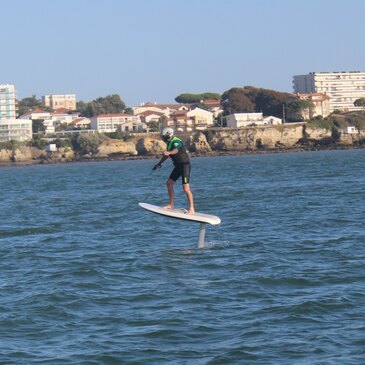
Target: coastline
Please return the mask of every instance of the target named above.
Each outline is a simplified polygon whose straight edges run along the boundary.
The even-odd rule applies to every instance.
[[[341,145],[332,145],[330,146],[303,146],[292,148],[282,148],[266,149],[226,151],[219,150],[207,152],[189,152],[190,158],[204,158],[215,157],[234,156],[251,155],[274,154],[306,152],[315,152],[337,150],[352,150],[365,149],[365,145],[353,145],[349,146]],[[116,157],[110,157],[106,156],[98,157],[79,157],[70,159],[46,158],[15,161],[10,161],[0,160],[0,167],[18,167],[38,165],[44,165],[65,164],[74,163],[97,162],[123,161],[146,160],[152,160],[161,158],[161,154],[150,155],[128,155]]]

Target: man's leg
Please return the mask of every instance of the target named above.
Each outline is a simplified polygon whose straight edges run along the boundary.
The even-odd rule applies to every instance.
[[[169,178],[166,183],[167,188],[169,196],[169,205],[165,206],[164,208],[170,209],[174,209],[174,185],[175,181],[173,179]]]
[[[193,196],[193,195],[190,189],[190,185],[187,183],[188,184],[183,184],[183,189],[186,194],[189,205],[189,208],[188,213],[191,214],[195,213],[194,203]]]

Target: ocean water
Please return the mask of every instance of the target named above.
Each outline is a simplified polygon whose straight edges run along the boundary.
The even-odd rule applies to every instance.
[[[167,196],[164,183],[171,170],[171,162],[166,162],[160,171],[151,172],[154,160],[26,166],[0,169],[0,345],[0,364],[215,364],[342,364],[365,364],[365,150],[336,151],[193,158],[191,183],[197,210],[220,216],[223,222],[219,227],[207,226],[206,248],[196,249],[199,224],[160,217],[140,208],[137,203],[167,204]],[[187,207],[179,181],[176,185],[176,206]]]

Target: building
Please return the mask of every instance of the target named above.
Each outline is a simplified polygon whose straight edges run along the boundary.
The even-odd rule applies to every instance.
[[[83,117],[81,117],[74,120],[70,123],[70,127],[71,126],[75,129],[90,129],[91,122],[89,118]]]
[[[203,100],[202,99],[201,104],[205,106],[208,110],[209,111],[213,113],[214,118],[217,118],[222,112],[223,114],[223,108],[222,108],[220,100],[216,100],[206,99],[208,100]]]
[[[177,110],[171,114],[169,118],[164,126],[170,127],[180,132],[190,132],[194,130],[204,130],[209,127],[213,126],[213,113],[200,108],[196,108],[192,110]]]
[[[76,95],[74,94],[66,94],[64,95],[47,95],[43,96],[43,104],[46,106],[51,108],[55,110],[57,109],[64,108],[68,110],[76,110]]]
[[[38,108],[33,110],[28,112],[29,113],[22,114],[19,118],[23,119],[36,120],[42,119],[43,120],[49,119],[51,118],[51,114],[50,112],[46,112]]]
[[[279,125],[283,123],[282,119],[274,116],[267,116],[263,118],[264,125]]]
[[[80,117],[80,113],[76,112],[72,112],[64,108],[60,108],[55,111],[56,112],[51,113],[51,119],[54,121],[55,125],[67,124],[68,125],[72,123],[72,122]]]
[[[101,133],[109,133],[117,131],[128,132],[142,132],[147,131],[147,125],[141,121],[139,116],[132,115],[128,114],[104,114],[96,116],[90,118],[91,124],[91,128]]]
[[[4,142],[13,140],[14,141],[27,141],[32,139],[32,121],[28,119],[15,119],[0,119],[0,142]]]
[[[273,125],[277,125],[282,124],[282,119],[272,116],[268,116],[264,117],[262,112],[259,113],[236,113],[227,115],[227,127],[236,128],[251,126]]]
[[[255,125],[263,125],[264,121],[263,120],[263,113],[233,113],[235,114],[230,114],[226,116],[227,122],[227,127],[237,128],[250,126]]]
[[[315,117],[320,116],[324,118],[330,114],[330,98],[327,94],[321,93],[312,93],[308,94],[302,93],[298,93],[293,95],[286,101],[288,102],[298,100],[307,100],[311,101],[314,107],[313,109],[306,108],[306,109],[294,112],[287,111],[287,117],[292,118],[301,118],[304,120],[309,120]]]
[[[15,87],[14,85],[6,84],[0,84],[0,120],[3,119],[15,119],[17,116],[17,105],[15,95]]]
[[[365,72],[355,71],[351,71],[349,72],[314,72],[304,75],[297,75],[293,77],[293,85],[294,93],[322,93],[327,94],[330,98],[329,103],[331,112],[335,110],[346,111],[362,110],[360,107],[354,107],[354,101],[365,96]]]
[[[134,115],[138,115],[146,112],[149,111],[161,113],[167,117],[170,117],[171,114],[179,110],[190,110],[191,108],[189,104],[160,104],[149,102],[145,103],[141,103],[141,105],[132,107],[132,108]]]

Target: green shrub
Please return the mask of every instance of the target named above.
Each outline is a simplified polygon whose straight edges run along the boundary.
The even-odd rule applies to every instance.
[[[320,128],[328,130],[332,130],[332,129],[334,126],[333,122],[327,119],[323,119],[321,120],[314,120],[307,123],[306,126],[313,129],[318,128]]]
[[[99,145],[101,144],[102,140],[98,134],[81,134],[72,139],[72,143],[73,149],[81,155],[90,155],[97,154],[99,150],[98,149]]]

